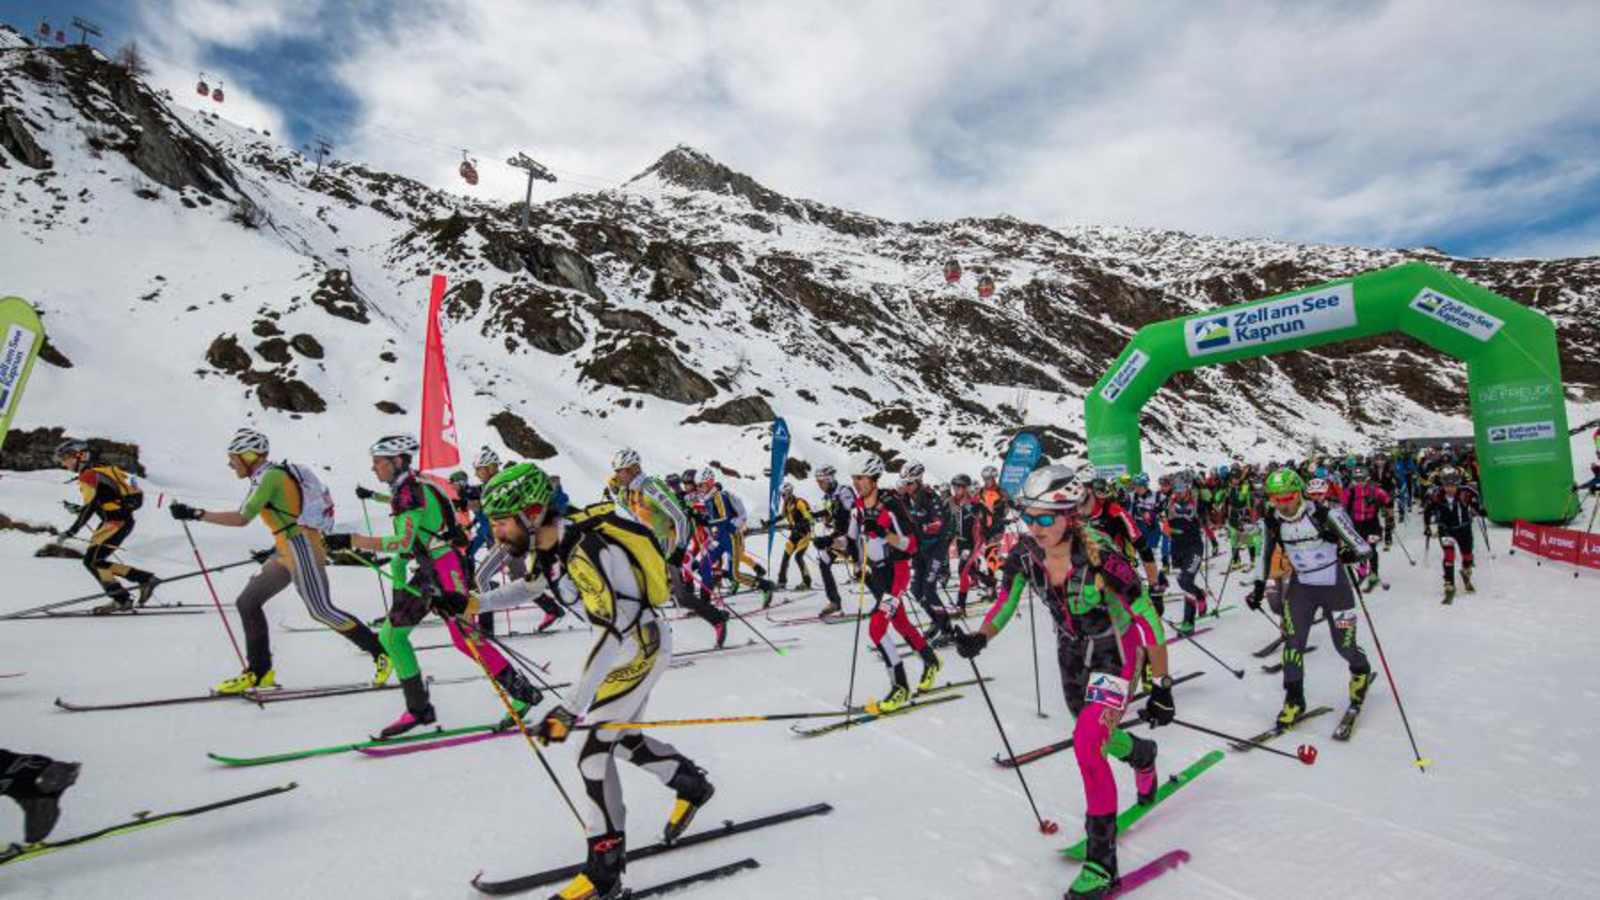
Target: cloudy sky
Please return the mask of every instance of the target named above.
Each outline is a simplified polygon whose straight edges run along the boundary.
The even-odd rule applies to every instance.
[[[1165,2],[1079,0],[927,2],[769,2],[474,0],[373,4],[322,0],[87,0],[66,4],[0,0],[0,20],[36,27],[41,8],[98,19],[110,49],[134,38],[149,52],[157,86],[298,145],[325,134],[339,155],[485,197],[520,198],[523,177],[500,162],[520,148],[553,168],[563,180],[537,196],[612,186],[634,175],[678,142],[692,145],[779,191],[900,220],[1008,213],[1047,224],[1122,224],[1215,234],[1392,246],[1428,245],[1474,255],[1600,256],[1600,2]],[[453,175],[465,147],[480,161],[483,183],[470,190]],[[228,91],[221,108],[194,95],[200,71]]]

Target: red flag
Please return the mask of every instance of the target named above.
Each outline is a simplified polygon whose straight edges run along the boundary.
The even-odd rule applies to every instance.
[[[426,337],[423,379],[419,469],[426,471],[456,466],[460,463],[459,441],[456,428],[440,326],[440,313],[446,282],[444,275],[435,274],[432,279]]]

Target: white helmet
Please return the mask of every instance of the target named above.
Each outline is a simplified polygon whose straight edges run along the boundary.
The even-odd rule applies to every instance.
[[[1305,494],[1310,497],[1317,499],[1323,498],[1327,495],[1329,488],[1328,482],[1320,478],[1313,478],[1307,484],[1305,490]]]
[[[501,464],[501,460],[497,452],[487,445],[484,445],[480,450],[474,462],[474,468],[481,467],[497,466]]]
[[[612,456],[611,467],[613,471],[631,467],[637,467],[641,466],[640,456],[636,451],[630,448],[621,448]]]
[[[903,466],[899,474],[902,483],[917,481],[921,481],[925,474],[925,468],[920,462],[914,461],[910,461]]]
[[[390,435],[379,439],[371,447],[369,453],[371,457],[390,457],[401,456],[414,457],[420,449],[419,443],[416,438],[410,435]]]
[[[998,478],[998,469],[992,465],[985,465],[981,471],[981,476],[984,481]]]
[[[837,478],[837,470],[832,464],[824,464],[816,470],[815,478],[825,478],[834,482]]]
[[[1064,510],[1076,509],[1088,498],[1087,486],[1080,481],[1072,468],[1064,465],[1049,465],[1036,470],[1028,476],[1018,496],[1019,505],[1025,507]]]
[[[698,475],[698,483],[714,483],[717,479],[717,472],[708,466],[701,469]]]
[[[247,427],[238,429],[231,439],[227,447],[227,453],[232,454],[239,454],[252,453],[262,456],[268,455],[270,446],[266,435],[256,430]]]
[[[780,496],[786,498],[792,496],[794,493],[794,488],[792,484],[784,481],[780,489]]]
[[[866,453],[856,459],[852,467],[852,475],[857,476],[880,477],[885,470],[884,463],[880,457],[872,453]]]

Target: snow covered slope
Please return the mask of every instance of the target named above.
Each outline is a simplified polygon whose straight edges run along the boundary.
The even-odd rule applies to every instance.
[[[175,106],[89,49],[27,48],[15,35],[0,53],[0,258],[7,260],[5,289],[41,307],[59,365],[40,365],[15,429],[55,427],[137,443],[151,477],[172,488],[228,487],[222,467],[192,465],[245,420],[263,426],[287,453],[353,477],[373,436],[414,428],[427,277],[438,270],[451,277],[447,333],[462,440],[550,460],[579,489],[597,487],[612,448],[635,444],[656,471],[720,461],[734,484],[758,493],[767,419],[782,413],[795,433],[796,474],[864,447],[924,458],[938,475],[974,466],[1019,421],[1046,426],[1052,454],[1081,450],[1081,396],[1141,323],[1409,259],[1424,258],[1544,309],[1562,323],[1564,366],[1574,400],[1592,404],[1600,376],[1600,335],[1582,307],[1600,297],[1600,259],[1547,262],[1444,259],[1436,254],[1201,238],[1177,233],[1098,228],[1053,229],[1005,218],[898,224],[781,195],[687,147],[674,149],[624,187],[534,207],[529,231],[519,229],[519,210],[472,200],[346,161],[318,167],[275,139]],[[1463,371],[1404,338],[1394,338],[1215,369],[1180,378],[1151,405],[1147,426],[1157,460],[1265,456],[1310,444],[1364,446],[1400,433],[1463,431]],[[946,287],[938,269],[951,256],[968,271],[958,287]],[[981,272],[999,283],[994,300],[981,302],[970,287]]]

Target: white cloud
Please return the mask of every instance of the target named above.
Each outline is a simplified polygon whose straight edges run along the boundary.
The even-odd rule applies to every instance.
[[[484,162],[478,196],[521,198],[522,175],[496,163],[524,148],[568,178],[535,196],[596,186],[584,173],[613,181],[631,176],[677,142],[691,143],[778,190],[895,218],[939,218],[1007,211],[1038,221],[1134,224],[1215,233],[1371,243],[1416,243],[1442,235],[1505,230],[1600,193],[1600,55],[1593,52],[1600,5],[1586,2],[1427,2],[1270,6],[1257,3],[1150,4],[765,2],[460,2],[393,7],[379,24],[343,20],[329,71],[361,100],[363,115],[340,153],[465,190],[453,171],[465,146]],[[311,33],[320,17],[310,2],[249,4],[248,16],[214,0],[180,0],[194,38],[241,46],[264,35]]]

